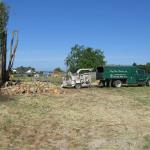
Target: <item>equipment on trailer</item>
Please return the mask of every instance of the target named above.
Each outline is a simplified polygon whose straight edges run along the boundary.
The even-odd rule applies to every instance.
[[[97,68],[96,75],[96,79],[100,81],[99,84],[100,86],[115,87],[120,87],[124,84],[125,85],[145,85],[150,86],[150,74],[145,73],[145,71],[135,66],[101,66]]]
[[[74,87],[78,89],[80,89],[82,87],[90,87],[91,85],[91,73],[93,69],[79,69],[76,74],[73,75],[70,71],[66,76],[66,77],[63,78],[63,82],[61,86],[62,88],[67,87]]]

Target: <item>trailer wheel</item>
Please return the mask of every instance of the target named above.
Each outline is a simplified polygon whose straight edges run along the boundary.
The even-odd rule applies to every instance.
[[[113,82],[114,87],[119,88],[122,86],[122,81],[121,80],[117,80]]]
[[[101,80],[98,84],[99,87],[104,87],[105,85],[106,84],[102,81]]]
[[[150,88],[150,78],[147,82],[147,86],[149,86]]]
[[[80,89],[81,88],[81,84],[76,84],[75,87],[76,89]]]

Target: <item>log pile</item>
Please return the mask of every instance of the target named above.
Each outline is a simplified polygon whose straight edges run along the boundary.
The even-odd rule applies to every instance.
[[[53,94],[57,95],[66,93],[61,89],[50,83],[38,82],[26,82],[18,83],[14,82],[10,83],[6,82],[6,84],[1,89],[1,94],[4,95],[10,95],[10,96],[14,95],[18,95],[29,94],[27,95],[34,94]]]

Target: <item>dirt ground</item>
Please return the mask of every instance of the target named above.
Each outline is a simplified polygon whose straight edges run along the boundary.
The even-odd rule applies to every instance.
[[[45,94],[46,95],[19,96],[12,98],[3,98],[0,95],[0,149],[5,150],[71,150],[150,150],[150,88],[142,87],[125,87],[120,89],[110,88],[94,88],[77,90],[73,89],[65,89],[67,90],[66,94],[59,95]]]

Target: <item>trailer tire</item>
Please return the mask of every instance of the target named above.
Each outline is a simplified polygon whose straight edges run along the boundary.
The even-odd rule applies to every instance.
[[[150,87],[150,78],[147,82],[147,86]]]
[[[80,89],[81,88],[81,84],[76,84],[75,87],[76,89]]]
[[[104,81],[100,81],[98,84],[99,87],[104,87],[105,85]]]
[[[113,82],[113,86],[117,88],[120,88],[122,85],[122,81],[121,80],[117,80]]]

